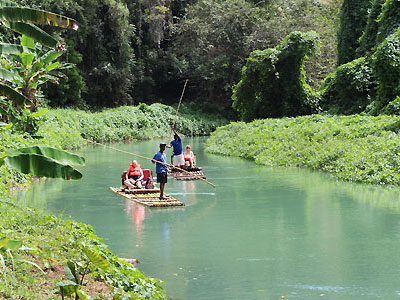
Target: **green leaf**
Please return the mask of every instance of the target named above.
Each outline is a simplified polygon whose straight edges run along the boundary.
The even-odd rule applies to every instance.
[[[4,159],[2,158],[0,158],[0,168],[4,163]]]
[[[67,280],[68,281],[63,281],[58,283],[55,287],[59,287],[63,296],[69,296],[75,293],[78,289],[79,285],[74,282]]]
[[[0,95],[8,97],[8,98],[18,105],[21,105],[28,101],[28,99],[23,95],[18,92],[9,86],[3,83],[0,83]]]
[[[84,246],[83,251],[91,262],[97,267],[106,271],[110,268],[110,265],[108,261],[103,257],[99,254],[93,251],[86,247],[85,248]]]
[[[16,44],[2,43],[0,43],[0,55],[13,54],[21,54],[25,52],[27,52],[34,51],[34,50],[27,47]]]
[[[47,52],[42,56],[40,58],[41,61],[46,64],[51,62],[53,61],[59,57],[64,53],[53,50]]]
[[[0,19],[11,22],[30,22],[35,24],[56,26],[66,28],[78,29],[78,22],[75,20],[70,18],[46,11],[42,10],[23,7],[0,7]]]
[[[8,115],[8,110],[7,112],[4,108],[0,107],[0,115],[4,116]],[[4,127],[3,128],[6,126],[0,126],[0,127]]]
[[[72,179],[78,180],[82,178],[82,174],[71,166],[62,164],[55,160],[42,155],[34,154],[18,154],[20,155],[8,156],[4,158],[5,162],[8,166],[13,168],[22,173],[41,177],[56,178],[62,178],[67,180]]]
[[[35,42],[33,38],[31,38],[28,36],[24,34],[19,38],[21,39],[20,43],[23,47],[24,46],[31,48],[34,48],[35,46]]]
[[[36,26],[32,24],[21,22],[11,22],[5,25],[14,31],[29,37],[30,38],[44,45],[53,48],[57,47],[58,41],[49,34],[43,30]],[[24,44],[24,46],[33,47],[28,45]]]
[[[4,245],[4,248],[14,251],[19,249],[22,245],[22,241],[10,240]]]
[[[1,249],[8,243],[9,239],[8,237],[3,237],[5,238],[1,238],[0,241],[0,249]]]
[[[58,62],[54,62],[56,63],[51,64],[46,67],[46,71],[51,71],[55,69],[57,69],[57,67],[58,67],[60,63]]]
[[[19,76],[13,72],[10,71],[2,68],[0,66],[0,79],[4,80],[11,81],[15,80],[19,78]]]
[[[90,299],[88,295],[85,295],[87,294],[83,291],[78,289],[76,292],[79,298],[80,299],[84,300],[88,300]]]
[[[32,53],[22,53],[21,55],[20,53],[21,60],[23,65],[27,68],[31,66],[34,58],[34,54]]]
[[[68,261],[64,267],[64,272],[65,274],[68,279],[69,280],[76,283],[77,284],[79,284],[79,275],[77,271],[75,263]]]
[[[48,110],[48,108],[45,108],[39,111],[35,112],[32,113],[32,117],[37,118],[44,115]]]
[[[30,147],[22,148],[10,150],[6,152],[7,155],[30,154],[36,154],[44,156],[52,159],[62,164],[75,165],[85,165],[85,159],[81,156],[62,150],[57,149],[53,147],[41,146],[34,146]]]

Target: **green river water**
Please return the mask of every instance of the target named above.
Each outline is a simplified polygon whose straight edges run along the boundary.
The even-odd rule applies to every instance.
[[[203,153],[204,138],[185,139],[183,143],[190,143],[197,154],[198,165],[202,166],[208,180],[217,185],[216,190],[202,181],[183,182],[169,179],[165,190],[186,203],[186,208],[147,208],[124,199],[108,190],[110,186],[120,186],[120,172],[128,167],[131,156],[96,146],[82,149],[80,153],[85,156],[87,164],[81,169],[84,175],[81,181],[46,180],[38,182],[31,189],[20,194],[21,200],[50,212],[70,217],[74,220],[91,224],[117,256],[140,259],[138,267],[145,274],[165,281],[167,295],[172,298],[189,300],[212,299],[268,299],[277,300],[284,296],[290,299],[400,299],[400,189],[378,187],[337,182],[328,176],[321,173],[295,169],[273,169],[256,165],[250,161]],[[159,140],[128,144],[112,144],[117,148],[150,157],[157,151]],[[155,169],[151,162],[139,161],[144,168]]]

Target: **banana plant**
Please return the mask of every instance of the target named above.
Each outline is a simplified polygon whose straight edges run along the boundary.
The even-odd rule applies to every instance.
[[[66,180],[72,179],[76,180],[82,178],[82,175],[79,171],[72,167],[72,165],[84,165],[85,161],[83,157],[69,152],[46,146],[34,146],[32,147],[21,148],[7,151],[0,159],[0,166],[4,164],[22,173],[41,177],[56,178],[62,178]]]
[[[28,50],[18,54],[6,56],[3,62],[4,67],[0,69],[0,77],[3,73],[3,78],[7,76],[7,80],[13,84],[14,89],[21,93],[29,104],[30,110],[34,112],[43,100],[43,96],[40,89],[40,86],[50,81],[51,82],[57,84],[59,79],[66,76],[60,71],[71,67],[73,65],[56,61],[63,53],[63,51],[49,50],[25,35],[20,36],[20,45]]]
[[[53,48],[57,48],[58,41],[50,35],[35,25],[48,25],[66,28],[70,28],[74,30],[78,30],[78,23],[73,19],[46,11],[32,8],[22,7],[10,0],[0,0],[0,26],[21,34],[33,39],[46,46]],[[3,96],[17,104],[22,105],[28,100],[23,94],[16,90],[14,86],[10,82],[13,75],[8,72],[0,71],[0,96]],[[7,39],[3,34],[0,34],[0,57],[3,59],[4,55],[15,54],[21,54],[29,52],[28,47],[11,43]],[[25,59],[29,59],[30,55],[25,55]]]

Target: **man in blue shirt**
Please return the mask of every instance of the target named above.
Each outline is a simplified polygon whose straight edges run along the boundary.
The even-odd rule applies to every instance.
[[[174,166],[178,166],[182,167],[185,165],[183,151],[182,140],[180,136],[177,133],[173,126],[172,125],[172,129],[174,133],[174,140],[172,140],[168,146],[169,148],[173,147],[173,162],[172,162]]]
[[[160,200],[167,199],[168,199],[168,196],[164,196],[164,191],[165,183],[167,183],[167,165],[161,163],[159,162],[167,163],[167,161],[166,156],[164,152],[166,147],[166,143],[160,143],[160,151],[155,154],[152,160],[153,163],[157,163],[156,164],[157,182],[160,184]]]

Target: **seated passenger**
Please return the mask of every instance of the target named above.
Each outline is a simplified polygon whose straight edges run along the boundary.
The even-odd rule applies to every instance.
[[[126,175],[124,183],[127,186],[134,189],[137,188],[142,188],[142,184],[141,180],[142,180],[144,176],[143,171],[141,168],[140,164],[138,164],[136,160],[133,160],[129,167],[129,169]]]
[[[191,167],[191,169],[194,165],[194,154],[191,150],[191,146],[189,145],[187,145],[183,154],[185,163],[186,168],[187,167]]]

